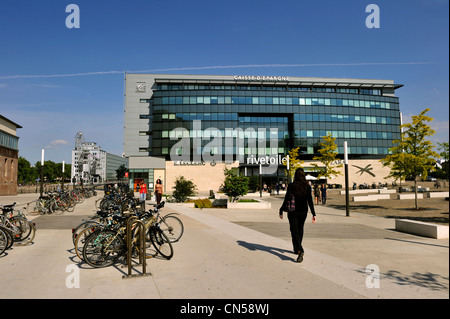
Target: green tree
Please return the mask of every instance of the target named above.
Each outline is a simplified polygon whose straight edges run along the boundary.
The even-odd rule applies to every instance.
[[[47,160],[48,161],[44,161],[44,180],[48,182],[52,182],[56,179],[61,177],[61,167],[58,168],[57,164],[53,161]],[[38,173],[38,176],[40,176],[41,166],[41,162],[39,161],[35,163],[35,167]]]
[[[253,175],[249,177],[248,186],[249,193],[250,192],[256,192],[259,188],[260,187],[259,183],[259,179],[257,175]]]
[[[117,170],[116,168],[116,176],[119,181],[122,181],[123,177],[124,179],[125,174],[128,170],[125,165],[126,164],[122,164],[122,166],[121,164]]]
[[[172,196],[173,196],[176,202],[185,202],[189,196],[195,196],[197,187],[191,180],[187,180],[183,177],[185,176],[181,176],[176,178],[175,184],[172,188],[174,189]]]
[[[443,161],[441,164],[442,167],[438,169],[435,175],[436,177],[444,179],[449,179],[449,142],[446,142],[442,143],[437,143],[438,145],[438,150],[440,151],[439,155],[440,155]]]
[[[434,119],[425,114],[430,110],[427,108],[418,115],[412,117],[412,123],[400,125],[403,130],[401,134],[401,139],[393,142],[396,145],[388,151],[391,153],[381,160],[382,165],[391,167],[391,172],[392,176],[399,176],[404,177],[409,176],[414,179],[415,199],[415,210],[419,209],[417,198],[417,177],[421,176],[423,179],[427,177],[428,171],[434,171],[435,159],[440,157],[433,149],[435,145],[426,139],[435,133],[427,123]]]
[[[328,132],[328,134],[322,137],[322,141],[323,142],[319,143],[320,148],[317,152],[321,155],[313,157],[313,160],[317,160],[321,162],[325,167],[325,168],[320,167],[316,164],[314,164],[314,168],[318,173],[319,178],[322,177],[331,178],[343,174],[336,168],[340,168],[344,165],[340,164],[334,165],[333,164],[336,160],[336,156],[338,155],[337,148],[338,148],[335,142],[336,138],[332,137],[331,133]]]
[[[18,171],[17,182],[21,184],[32,182],[34,182],[35,176],[34,172],[34,168],[32,167],[31,166],[30,162],[23,157],[19,156],[18,161]]]
[[[241,175],[233,170],[225,168],[224,171],[225,179],[223,185],[223,189],[225,194],[230,198],[233,203],[241,196],[247,194],[248,190],[248,184],[249,178]]]
[[[39,161],[33,166],[31,166],[30,162],[23,157],[19,157],[18,162],[18,183],[22,183],[35,182],[36,179],[40,178],[41,172],[41,162]],[[62,163],[55,163],[52,161],[44,161],[44,179],[47,181],[52,181],[59,180],[62,175]],[[64,164],[64,176],[65,180],[70,179],[71,173],[71,164]]]
[[[291,181],[292,181],[294,177],[296,169],[300,167],[304,164],[304,161],[303,161],[299,159],[300,153],[300,147],[297,147],[290,150],[289,151],[289,170],[286,169],[286,172],[290,182]]]

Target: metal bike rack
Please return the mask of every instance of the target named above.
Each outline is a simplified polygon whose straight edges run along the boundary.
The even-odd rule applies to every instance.
[[[145,227],[144,223],[136,217],[132,215],[127,221],[127,228],[126,232],[127,236],[127,255],[126,259],[128,268],[128,274],[122,276],[123,279],[135,277],[146,276],[151,275],[151,273],[147,273],[146,268],[146,258]],[[138,249],[139,255],[139,262],[142,266],[142,273],[138,274],[132,274],[132,245],[133,241],[132,234],[132,229],[135,224],[139,229],[139,245]]]

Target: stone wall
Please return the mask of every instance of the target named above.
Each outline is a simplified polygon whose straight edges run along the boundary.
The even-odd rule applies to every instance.
[[[0,196],[9,195],[17,195],[17,181],[18,159],[18,151],[0,147]]]

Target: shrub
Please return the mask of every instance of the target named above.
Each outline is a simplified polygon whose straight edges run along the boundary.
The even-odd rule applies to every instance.
[[[225,176],[224,184],[223,185],[223,189],[225,194],[230,197],[232,202],[236,201],[240,196],[247,194],[248,190],[248,177],[240,175],[236,172],[234,172],[230,169],[225,168],[224,172]]]
[[[250,203],[256,202],[260,202],[258,200],[252,199],[241,199],[237,201],[240,202],[252,202]]]
[[[195,192],[197,188],[195,184],[191,181],[186,179],[182,176],[177,178],[173,187],[174,190],[172,195],[174,198],[176,202],[185,202],[188,197],[193,196],[197,193]]]
[[[213,206],[211,200],[207,198],[203,199],[198,199],[194,201],[194,204],[195,208],[212,208]]]

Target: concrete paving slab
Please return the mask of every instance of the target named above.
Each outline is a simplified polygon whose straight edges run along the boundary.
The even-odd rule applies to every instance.
[[[73,212],[57,216],[28,216],[41,224],[33,244],[25,247],[14,247],[0,257],[0,284],[0,298],[4,299],[43,298],[72,299],[84,298],[163,299],[260,299],[357,299],[376,298],[393,299],[411,298],[449,299],[448,240],[438,240],[394,232],[393,220],[355,213],[350,217],[345,217],[345,212],[317,205],[318,223],[312,224],[309,217],[305,226],[305,261],[300,264],[295,262],[296,255],[291,252],[290,236],[287,218],[280,220],[277,213],[281,198],[268,198],[272,203],[270,210],[255,210],[195,209],[168,203],[162,213],[177,212],[185,225],[185,232],[180,241],[174,244],[174,256],[170,261],[159,257],[147,259],[147,267],[152,276],[122,279],[127,270],[121,263],[109,268],[94,269],[79,260],[74,253],[71,235],[72,224],[95,212],[94,202],[96,198],[91,198],[76,207]],[[379,277],[374,276],[372,265],[378,266],[380,273]],[[25,198],[19,196],[13,199],[17,202],[29,200],[31,196]],[[378,277],[380,288],[373,287]],[[135,269],[138,273],[142,269],[138,265]],[[9,204],[0,198],[0,204]]]

